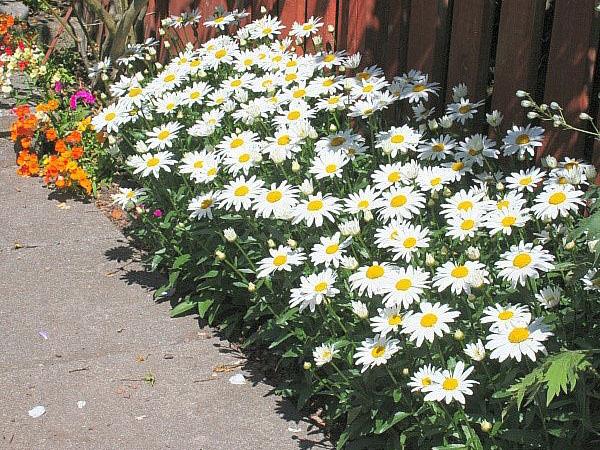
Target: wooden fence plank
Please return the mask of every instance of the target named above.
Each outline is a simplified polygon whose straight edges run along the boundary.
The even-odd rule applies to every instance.
[[[447,71],[448,51],[452,7],[450,0],[420,0],[412,2],[410,13],[409,34],[407,48],[407,69],[417,69],[430,75],[430,80],[440,83],[442,90],[445,90]],[[444,99],[444,92],[442,91],[439,96]]]
[[[594,11],[595,0],[556,0],[544,96],[546,102],[555,101],[562,105],[566,120],[576,126],[583,126],[582,122],[578,117],[581,112],[587,112],[589,106],[593,79],[593,72],[597,53],[598,33]],[[550,153],[559,158],[566,156],[579,157],[583,156],[584,136],[577,133],[547,129],[543,153]]]
[[[279,18],[287,28],[282,32],[282,36],[286,36],[292,25],[295,21],[302,23],[306,20],[306,0],[279,0],[278,5]]]
[[[499,109],[504,114],[503,129],[509,128],[515,123],[521,123],[525,117],[525,111],[520,104],[520,99],[516,97],[515,92],[520,89],[533,93],[536,87],[541,47],[541,38],[545,4],[537,0],[504,0],[501,7],[497,49],[495,64],[494,83],[492,99],[492,109]],[[520,30],[518,34],[514,32]]]
[[[278,0],[251,0],[252,21],[259,18],[266,14],[270,14],[272,16],[278,16]],[[264,14],[260,11],[263,6],[266,10],[266,13]]]
[[[448,62],[447,88],[446,99],[451,98],[452,87],[462,82],[467,85],[471,100],[478,100],[485,99],[487,83],[489,72],[489,62],[492,32],[492,25],[495,2],[488,0],[460,0],[453,3],[451,41]]]

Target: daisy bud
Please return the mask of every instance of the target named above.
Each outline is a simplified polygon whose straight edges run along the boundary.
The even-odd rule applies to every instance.
[[[427,203],[428,206],[430,207],[434,207],[436,203],[433,198],[430,198]]]
[[[561,122],[559,121],[554,121],[553,124],[554,127],[557,128],[561,126]]]
[[[202,70],[201,69],[198,73],[198,76],[201,78],[205,78],[207,75],[206,71]]]
[[[148,49],[148,53],[153,56],[156,55],[156,49],[152,47]]]
[[[555,103],[554,101],[550,103],[550,108],[556,110],[560,109],[560,105],[556,102]]]
[[[155,64],[155,68],[158,70],[162,69],[162,67],[163,67],[161,63],[157,62]]]
[[[215,252],[215,257],[220,261],[224,260],[226,258],[226,254],[223,252],[218,250],[216,251]]]
[[[435,266],[436,265],[436,261],[433,255],[427,252],[425,262],[426,266],[431,267]]]
[[[596,166],[587,166],[585,169],[585,173],[587,180],[591,182],[591,181],[595,180],[595,179],[597,175],[597,171],[595,167]]]
[[[540,110],[544,111],[544,112],[548,110],[548,105],[544,103],[540,104],[542,105],[539,105]]]
[[[579,114],[579,119],[584,120],[592,120],[591,116],[584,112],[583,112]]]
[[[116,137],[112,135],[108,135],[108,142],[110,145],[114,145],[116,142]]]
[[[359,220],[353,219],[340,224],[339,225],[339,229],[342,235],[345,236],[355,236],[359,234],[360,232],[360,225],[358,221]]]
[[[439,120],[440,125],[441,127],[446,129],[452,127],[453,123],[452,119],[446,115],[443,115]]]
[[[295,40],[295,44],[298,46],[302,45],[302,38],[298,37]]]
[[[330,131],[332,132],[336,132],[338,128],[337,127],[335,124],[331,124],[329,128]]]
[[[293,249],[296,249],[298,245],[297,241],[291,238],[287,240],[287,244]]]
[[[346,67],[344,66],[339,66],[339,72],[344,72],[346,71]]]
[[[284,160],[285,162],[285,156],[279,155],[275,155],[271,157],[272,161],[277,165],[281,164]]]
[[[548,155],[542,159],[542,165],[546,167],[551,169],[556,168],[558,163],[556,158],[551,155]]]
[[[256,286],[253,282],[249,282],[247,288],[247,290],[251,293],[255,292],[256,290]]]
[[[268,247],[270,248],[274,248],[276,247],[276,243],[271,239],[270,238],[267,242]]]
[[[317,36],[312,37],[312,40],[315,46],[320,46],[322,43],[322,37],[319,35],[315,35]]]
[[[403,376],[408,376],[410,373],[409,369],[407,368],[403,368],[402,372]]]
[[[311,362],[307,362],[309,361],[305,362],[304,362],[303,366],[304,370],[310,370],[312,366]]]
[[[181,111],[179,111],[176,116],[178,119],[182,119],[183,117],[183,112]]]
[[[527,117],[530,119],[534,119],[540,116],[539,115],[539,114],[533,111],[529,111],[527,114]]]
[[[367,223],[373,220],[373,214],[370,210],[366,210],[364,213],[364,219]]]
[[[498,182],[496,185],[496,189],[499,191],[503,191],[505,188],[504,184],[502,182]]]
[[[353,313],[358,317],[361,319],[368,319],[369,315],[367,307],[363,302],[357,301],[352,301],[351,304]]]
[[[494,110],[491,114],[486,114],[486,120],[489,125],[493,127],[498,127],[501,123],[503,119],[503,115],[498,110]]]
[[[480,256],[480,252],[478,248],[476,247],[471,246],[467,248],[466,253],[468,258],[473,261],[479,260]]]
[[[547,216],[543,218],[542,217],[542,222],[546,224],[550,224],[552,222],[552,218],[551,218]]]
[[[240,44],[241,46],[245,46],[247,44],[247,40],[245,39],[240,39]]]
[[[307,196],[312,194],[314,192],[314,188],[311,180],[306,178],[300,186],[300,191]],[[298,170],[300,169],[299,164],[295,163],[298,164]]]
[[[233,242],[237,239],[237,235],[234,229],[232,228],[228,228],[224,230],[224,235],[225,239],[229,242]]]
[[[448,187],[444,187],[443,192],[442,192],[444,197],[447,198],[451,196],[452,196],[452,192]]]
[[[526,92],[522,90],[517,90],[516,92],[516,96],[520,98],[523,98],[527,96],[528,95],[527,92]]]
[[[444,244],[440,250],[440,254],[444,256],[447,256],[448,254],[448,249]]]
[[[159,34],[160,36],[164,36],[166,33],[165,29],[161,28],[159,28]]]
[[[170,49],[171,45],[169,41],[164,41],[164,47],[168,49],[169,47]]]
[[[532,102],[528,100],[522,100],[520,103],[522,107],[527,108],[532,106]]]
[[[334,33],[335,29],[334,25],[333,24],[329,24],[327,27],[327,31],[330,33]]]
[[[489,433],[490,432],[492,428],[492,424],[486,420],[484,420],[480,425],[482,432],[487,433]]]
[[[342,257],[341,261],[342,267],[348,270],[354,270],[358,268],[359,264],[357,260],[354,257],[350,256],[344,256],[346,257]]]
[[[107,75],[103,73],[101,76],[101,78],[103,81],[107,81],[109,79],[108,75]]]
[[[316,130],[312,127],[311,127],[310,131],[309,129],[308,137],[312,139],[316,139],[318,138],[318,134]]]
[[[518,158],[519,161],[525,161],[526,159],[526,155],[523,153],[519,153]]]
[[[143,207],[141,206],[136,206],[135,211],[138,215],[140,215],[144,213],[145,212]]]
[[[565,250],[571,250],[576,247],[574,246],[576,245],[574,241],[569,241],[571,242],[567,242],[564,246]]]
[[[588,245],[589,252],[593,253],[594,252],[599,241],[597,238],[596,240],[592,240],[587,242],[587,247]]]
[[[439,126],[436,120],[434,119],[427,121],[427,126],[428,126],[430,130],[435,131]]]
[[[263,4],[260,9],[261,14],[265,14],[267,13],[267,9]]]
[[[465,336],[463,331],[459,329],[455,331],[453,336],[455,340],[460,341],[464,340]]]

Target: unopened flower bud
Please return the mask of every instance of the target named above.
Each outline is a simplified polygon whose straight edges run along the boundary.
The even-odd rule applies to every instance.
[[[312,37],[312,40],[315,46],[320,46],[322,43],[322,37],[319,35],[317,35]]]
[[[159,34],[160,36],[164,36],[166,33],[165,29],[163,28],[159,28]]]
[[[528,100],[522,100],[520,103],[522,107],[527,108],[532,106],[532,102]]]
[[[361,319],[368,319],[369,315],[367,307],[363,302],[357,301],[352,301],[351,303],[352,309],[354,314]]]
[[[432,119],[427,121],[428,128],[433,131],[437,130],[439,126],[436,120],[434,119]]]
[[[529,111],[527,114],[527,117],[530,119],[535,119],[535,118],[539,117],[539,115],[538,113],[533,111]]]
[[[503,191],[505,188],[504,184],[501,182],[497,182],[496,185],[496,189],[499,191]]]
[[[402,372],[403,376],[408,376],[410,373],[409,369],[407,368],[403,368]]]
[[[526,92],[522,90],[517,90],[516,92],[516,96],[520,98],[523,98],[527,96],[528,95],[527,92]]]
[[[431,267],[435,266],[436,265],[436,261],[434,257],[431,253],[427,253],[426,255],[425,262],[426,266]]]
[[[579,119],[584,120],[592,120],[591,116],[584,112],[583,112],[579,114]]]
[[[555,103],[554,101],[550,103],[550,108],[556,110],[560,109],[560,105],[556,102]]]
[[[329,128],[330,131],[332,132],[336,132],[338,129],[336,125],[332,123]]]
[[[272,240],[274,239],[269,239],[267,242],[268,247],[270,248],[274,248],[276,247],[276,243]]]
[[[330,33],[334,33],[335,29],[334,25],[333,24],[329,24],[327,27],[327,31]]]
[[[248,292],[252,293],[256,291],[256,286],[253,282],[249,282],[247,288]]]
[[[461,332],[463,331],[459,329],[454,332],[454,336],[453,336],[455,340],[459,341],[463,341],[465,337],[464,332]]]
[[[480,256],[480,252],[478,248],[476,247],[471,246],[467,248],[466,253],[468,258],[473,261],[479,260]]]
[[[224,260],[226,258],[226,254],[223,252],[218,250],[216,251],[215,252],[215,257],[220,261]]]
[[[565,250],[571,250],[576,247],[574,246],[576,245],[574,241],[568,241],[564,246]]]
[[[436,204],[435,200],[432,198],[430,198],[427,203],[427,206],[430,207],[430,208],[435,206]]]
[[[373,220],[373,214],[370,210],[366,210],[364,213],[364,218],[365,222],[369,222]]]
[[[304,370],[310,370],[312,366],[311,362],[307,362],[309,361],[305,362],[304,362],[303,366]]]
[[[296,249],[298,245],[297,241],[291,238],[287,240],[287,244],[293,249]]]
[[[489,433],[492,429],[492,424],[486,420],[484,420],[480,425],[482,432],[487,433]]]
[[[448,187],[444,187],[442,193],[445,198],[452,196],[452,192]]]
[[[295,160],[293,160],[291,166],[291,168],[292,172],[296,173],[300,171],[301,167],[299,163]]]
[[[169,41],[164,41],[164,47],[168,49],[169,47],[170,49],[171,45]]]
[[[229,242],[233,242],[237,239],[237,235],[234,229],[232,228],[228,228],[224,230],[224,235],[225,239]]]
[[[556,158],[551,155],[548,155],[542,159],[542,164],[551,169],[553,169],[557,167],[558,163]]]

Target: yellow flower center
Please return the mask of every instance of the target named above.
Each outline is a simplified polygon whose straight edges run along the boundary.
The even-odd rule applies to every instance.
[[[126,194],[126,197],[130,199],[135,197],[135,191],[131,191]]]
[[[507,320],[511,319],[514,315],[514,312],[510,310],[503,310],[505,311],[501,311],[498,315],[498,319],[503,320]]]
[[[214,56],[218,59],[220,59],[226,56],[227,55],[227,51],[225,49],[221,49],[217,51]]]
[[[392,314],[388,319],[388,324],[391,326],[396,326],[401,324],[402,322],[402,316],[401,316],[398,314]]]
[[[387,178],[388,182],[395,183],[399,181],[401,176],[400,177],[400,173],[398,171],[394,171],[390,173]]]
[[[327,289],[328,285],[328,283],[323,281],[324,282],[320,282],[314,286],[314,290],[317,292],[322,292]]]
[[[399,144],[403,143],[405,139],[404,135],[400,134],[396,134],[391,137],[390,140],[393,144]]]
[[[335,56],[334,54],[329,54],[324,57],[324,61],[328,63],[334,61],[336,57]]]
[[[297,120],[300,118],[301,114],[299,111],[295,110],[294,111],[290,111],[287,116],[288,119],[291,120]]]
[[[497,209],[501,210],[502,209],[507,208],[510,206],[510,202],[508,200],[504,199],[497,202]]]
[[[413,92],[421,92],[426,89],[426,86],[422,84],[417,84],[413,86]]]
[[[456,266],[451,272],[451,276],[454,278],[464,278],[468,275],[469,271],[467,267],[463,265],[459,266]]]
[[[403,246],[408,249],[413,248],[417,243],[417,239],[411,236],[411,237],[406,238],[403,243]]]
[[[527,253],[520,253],[514,257],[513,262],[513,266],[517,267],[518,268],[523,268],[529,265],[532,261],[532,260],[531,256]]]
[[[281,200],[282,196],[283,196],[281,192],[277,190],[271,190],[266,196],[266,200],[270,203],[275,203]]]
[[[475,155],[479,154],[480,150],[473,147],[469,149],[468,152],[470,156],[477,156]]]
[[[273,260],[273,265],[277,267],[279,267],[283,265],[287,262],[287,255],[277,255]]]
[[[460,161],[453,163],[451,167],[453,171],[459,171],[463,169],[464,167],[464,163]]]
[[[197,169],[199,169],[203,167],[204,166],[204,162],[202,160],[198,160],[194,162],[193,167]]]
[[[318,211],[322,209],[323,207],[323,201],[318,199],[314,199],[316,200],[312,200],[307,203],[307,210],[310,211]]]
[[[277,140],[277,144],[281,146],[283,146],[287,145],[291,142],[291,138],[287,135],[281,135]]]
[[[167,104],[166,104],[165,108],[168,110],[170,110],[174,109],[176,105],[174,104],[176,103],[171,102]]]
[[[361,72],[356,75],[357,77],[358,78],[362,80],[368,80],[371,76],[369,72]]]
[[[372,348],[371,353],[372,357],[376,358],[380,358],[384,356],[385,352],[385,346],[381,345],[377,345]]]
[[[243,61],[243,62],[245,66],[249,66],[253,64],[253,60],[249,58],[248,58]]]
[[[421,382],[422,386],[427,386],[431,385],[432,382],[431,377],[427,376],[426,376],[422,378]]]
[[[231,84],[232,87],[239,87],[241,85],[242,81],[240,79],[236,79],[232,81]]]
[[[516,221],[516,217],[514,216],[506,216],[501,220],[501,224],[505,227],[511,227]]]
[[[295,60],[291,60],[286,63],[286,67],[290,68],[292,67],[296,67],[298,64],[299,63]]]
[[[107,122],[109,122],[115,119],[116,117],[116,113],[112,112],[108,112],[104,117]]]
[[[373,91],[374,87],[372,84],[368,84],[364,86],[362,90],[366,93],[369,93]]]
[[[171,134],[169,130],[161,130],[163,131],[159,132],[157,136],[159,140],[164,140],[168,138]]]
[[[437,315],[432,313],[427,313],[422,316],[422,317],[420,321],[420,325],[423,327],[429,328],[434,326],[437,323],[438,319]]]
[[[509,342],[514,343],[520,343],[524,341],[529,337],[530,333],[527,327],[516,327],[509,333],[508,338]]]
[[[323,86],[328,87],[329,87],[334,84],[334,80],[330,78],[326,78],[322,83]]]
[[[234,195],[240,197],[245,196],[249,193],[249,189],[247,186],[243,185],[238,187],[237,187],[234,192]]]
[[[327,99],[328,104],[333,105],[339,103],[340,97],[338,96],[333,96]]]
[[[469,210],[473,207],[473,203],[472,202],[468,200],[464,200],[457,205],[458,210],[464,211],[468,211]]]
[[[302,28],[303,28],[304,31],[310,31],[312,29],[312,25],[308,24],[304,24]]]
[[[447,391],[451,391],[456,390],[459,384],[459,382],[456,378],[450,377],[449,378],[445,378],[442,385],[443,389]]]
[[[301,98],[305,96],[306,95],[306,91],[303,89],[299,89],[293,92],[293,98]]]
[[[169,83],[175,80],[176,79],[176,75],[171,73],[164,77],[164,81],[168,83]]]
[[[396,290],[401,291],[405,291],[411,288],[412,287],[412,283],[411,279],[407,278],[403,278],[399,280],[398,280],[395,285]]]
[[[392,198],[390,202],[391,206],[395,208],[400,207],[402,207],[407,202],[407,198],[406,196],[402,194],[398,194]]]
[[[515,141],[517,145],[525,145],[529,143],[530,141],[530,137],[526,134],[522,134],[518,136]]]
[[[271,34],[273,30],[269,27],[264,27],[262,31],[264,35],[266,35]]]
[[[364,209],[368,207],[369,205],[369,201],[367,200],[361,200],[357,203],[357,207],[360,209]]]
[[[325,168],[326,173],[330,174],[334,173],[337,169],[337,165],[332,163],[333,164],[328,164]]]
[[[201,64],[201,60],[197,59],[190,61],[190,66],[192,67],[196,67],[200,65]]]
[[[157,166],[160,162],[160,159],[155,157],[151,157],[153,158],[148,159],[147,164],[148,167],[153,167]]]
[[[431,183],[431,186],[436,186],[440,184],[441,182],[441,177],[436,177],[432,179],[430,183]]]
[[[325,248],[325,253],[329,255],[334,254],[339,250],[339,245],[337,244],[331,244]]]
[[[556,192],[549,197],[548,202],[552,205],[558,205],[562,203],[567,199],[566,195],[562,192]]]
[[[224,17],[218,17],[214,19],[214,22],[218,24],[223,22],[225,20]]]
[[[231,141],[230,146],[232,148],[237,148],[243,145],[244,144],[244,140],[239,138],[236,138]]]
[[[206,199],[201,202],[201,207],[202,209],[206,209],[210,207],[213,203],[212,199]]]
[[[195,100],[199,98],[200,96],[200,92],[196,91],[194,91],[190,93],[190,99]]]
[[[213,167],[211,168],[207,171],[207,175],[210,176],[214,176],[217,172],[217,168]]]
[[[132,98],[136,97],[142,93],[142,88],[138,87],[133,87],[129,92],[128,96],[131,98]]]
[[[461,225],[461,229],[464,231],[470,230],[474,227],[475,223],[475,221],[471,219],[467,219],[463,221]]]
[[[249,161],[250,159],[250,154],[246,153],[240,155],[238,159],[239,162],[241,163],[245,163]]]
[[[335,146],[336,147],[342,145],[346,142],[346,139],[344,137],[340,136],[333,137],[330,141],[331,146]]]
[[[293,73],[290,73],[285,76],[285,80],[288,82],[294,81],[297,77],[297,74]]]
[[[471,106],[469,105],[462,105],[458,110],[459,113],[462,114],[466,114],[470,112],[471,110]]]
[[[366,277],[370,279],[375,279],[379,278],[383,276],[385,271],[383,267],[378,265],[372,265],[367,269],[366,273]]]
[[[526,186],[532,183],[532,181],[533,181],[531,176],[528,176],[523,178],[519,181],[519,185]]]

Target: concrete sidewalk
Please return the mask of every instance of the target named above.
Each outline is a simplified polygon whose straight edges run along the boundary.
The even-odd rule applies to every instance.
[[[45,449],[126,449],[281,450],[305,448],[330,448],[321,435],[299,417],[290,403],[270,394],[272,387],[265,383],[259,371],[244,372],[243,366],[212,376],[214,366],[244,363],[242,356],[232,350],[209,329],[200,329],[193,317],[169,319],[169,303],[157,304],[152,299],[153,277],[130,259],[133,253],[123,236],[92,204],[70,201],[65,204],[48,199],[49,191],[41,186],[39,180],[19,178],[15,173],[14,154],[11,142],[0,139],[0,385],[0,448]],[[230,385],[229,376],[243,372],[250,380],[246,385]],[[29,417],[28,411],[38,405],[44,406],[47,412],[39,418]],[[155,378],[154,386],[143,380],[149,373]],[[78,408],[78,401],[86,401],[85,406]]]

